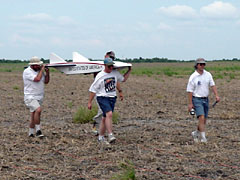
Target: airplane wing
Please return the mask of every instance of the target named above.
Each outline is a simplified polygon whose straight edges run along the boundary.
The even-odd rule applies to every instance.
[[[49,67],[53,67],[62,72],[66,74],[89,74],[97,72],[99,72],[104,69],[104,65],[103,61],[91,61],[87,58],[76,52],[73,52],[73,62],[68,62],[63,59],[57,55],[53,53],[50,54],[50,63],[45,66]],[[118,61],[115,61],[114,68],[119,69],[121,69],[132,66],[132,64]]]
[[[76,66],[76,64],[46,64],[45,67],[67,67]]]

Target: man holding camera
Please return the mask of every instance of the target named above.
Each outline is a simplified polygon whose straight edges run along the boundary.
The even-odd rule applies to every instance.
[[[29,127],[29,137],[34,137],[34,133],[36,129],[36,136],[38,137],[42,137],[44,136],[41,131],[40,124],[40,119],[42,108],[41,110],[41,105],[43,101],[44,95],[44,85],[49,83],[50,78],[49,73],[49,69],[43,65],[43,62],[37,57],[35,56],[30,59],[29,67],[25,69],[23,73],[24,89],[24,101],[26,105],[29,109],[31,114],[31,117]]]
[[[195,142],[197,142],[200,137],[200,141],[206,143],[207,141],[205,133],[206,119],[207,121],[209,106],[209,102],[208,98],[209,92],[209,87],[211,87],[214,94],[215,94],[216,102],[220,102],[220,98],[218,95],[216,86],[211,74],[212,73],[210,73],[204,69],[206,65],[206,61],[202,58],[198,58],[195,62],[195,72],[190,76],[187,87],[188,97],[189,102],[188,106],[188,110],[189,112],[193,109],[195,110],[196,114],[197,117],[199,121],[197,130],[192,132],[192,135]]]

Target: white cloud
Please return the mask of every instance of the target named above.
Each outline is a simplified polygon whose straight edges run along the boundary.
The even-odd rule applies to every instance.
[[[50,44],[55,45],[53,46],[64,47],[69,46],[67,47],[76,46],[102,46],[103,44],[103,42],[101,40],[97,39],[85,39],[85,40],[77,38],[78,39],[72,39],[68,37],[67,38],[59,37],[53,37],[49,39]]]
[[[53,19],[54,18],[49,15],[45,13],[37,13],[35,14],[29,14],[19,17],[15,18],[17,19],[29,21],[52,21]]]
[[[0,47],[4,47],[4,44],[0,42]]]
[[[78,23],[71,18],[67,16],[62,16],[57,18],[57,23],[60,25],[75,25]]]
[[[53,24],[62,26],[67,25],[75,25],[78,23],[70,17],[66,16],[64,16],[54,17],[48,14],[44,13],[37,13],[35,14],[29,14],[22,16],[13,18],[17,20],[18,20],[18,24],[19,22],[19,20],[23,22],[34,23],[47,23],[51,22]]]
[[[142,31],[147,32],[151,32],[152,30],[152,28],[150,24],[148,23],[142,22],[138,22],[136,26],[136,31],[144,32]]]
[[[186,19],[191,19],[197,17],[197,15],[196,10],[191,7],[184,5],[177,5],[173,6],[165,7],[160,7],[158,10],[158,12],[167,16],[175,18]]]
[[[218,19],[218,18],[220,19],[224,18],[225,19],[237,18],[239,16],[238,9],[235,7],[230,3],[226,3],[219,1],[215,1],[214,3],[210,4],[207,6],[202,7],[200,10],[200,14],[204,17]]]
[[[164,23],[160,23],[157,27],[158,30],[172,30],[174,29],[170,26]]]
[[[20,44],[33,45],[38,45],[42,42],[40,40],[35,38],[22,36],[18,34],[15,34],[11,37],[11,41],[16,45]]]

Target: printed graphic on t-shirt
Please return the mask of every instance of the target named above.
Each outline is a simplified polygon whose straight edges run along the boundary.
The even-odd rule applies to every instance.
[[[196,84],[201,85],[201,81],[197,81],[199,82]]]
[[[115,91],[115,77],[109,77],[111,78],[104,79],[104,84],[106,93],[113,92]]]

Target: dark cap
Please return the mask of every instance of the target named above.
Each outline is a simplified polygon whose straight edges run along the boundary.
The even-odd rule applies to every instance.
[[[115,60],[115,53],[112,51],[110,51],[105,54],[113,60]]]

